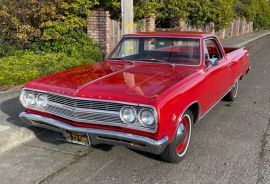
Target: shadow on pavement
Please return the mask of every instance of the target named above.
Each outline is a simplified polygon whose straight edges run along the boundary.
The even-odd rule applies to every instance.
[[[7,115],[8,115],[7,122],[11,123],[18,126],[28,126],[21,121],[19,117],[19,113],[23,111],[23,108],[21,104],[20,105],[19,97],[15,97],[15,98],[8,99],[8,100],[1,103],[0,107],[1,111]]]
[[[23,106],[20,104],[19,97],[15,97],[5,101],[0,104],[0,108],[1,112],[7,115],[6,122],[10,123],[18,127],[23,127],[33,132],[38,139],[44,142],[46,142],[54,144],[59,144],[59,141],[53,141],[53,139],[49,139],[47,138],[53,135],[57,136],[58,133],[40,128],[36,127],[33,127],[26,124],[19,118],[19,114],[24,110]],[[16,131],[14,128],[14,132]]]
[[[8,116],[6,120],[9,123],[18,127],[23,127],[32,131],[35,135],[41,142],[57,145],[65,144],[66,143],[65,138],[62,134],[49,130],[41,128],[35,127],[30,126],[24,123],[19,117],[19,115],[24,109],[19,100],[19,97],[15,97],[5,101],[0,104],[0,111]],[[93,146],[96,150],[97,149],[104,151],[111,151],[113,146],[109,145],[102,144]]]
[[[161,157],[158,155],[153,154],[146,152],[141,151],[132,149],[129,149],[134,152],[150,159],[157,160],[155,161],[166,162],[164,161],[163,161]]]

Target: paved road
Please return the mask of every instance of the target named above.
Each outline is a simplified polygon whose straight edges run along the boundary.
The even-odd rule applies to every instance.
[[[63,141],[61,136],[52,132],[47,132],[38,138],[26,143],[22,146],[16,148],[0,155],[0,183],[111,183],[155,183],[218,184],[229,183],[242,184],[270,183],[270,86],[270,64],[269,60],[270,56],[270,36],[266,37],[248,45],[249,50],[252,56],[252,71],[240,84],[239,94],[238,98],[234,103],[220,102],[207,116],[194,126],[191,148],[189,154],[184,161],[178,164],[170,164],[160,161],[158,157],[116,146],[101,146],[94,148],[89,148],[68,144]],[[15,113],[6,113],[10,116],[14,118]]]

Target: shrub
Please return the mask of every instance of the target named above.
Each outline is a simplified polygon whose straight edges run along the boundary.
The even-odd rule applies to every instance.
[[[50,52],[61,53],[65,53],[67,56],[85,58],[90,58],[93,60],[99,60],[103,57],[100,49],[99,45],[95,43],[84,33],[80,31],[75,32],[75,31],[70,32],[70,33],[62,35],[61,39],[53,41],[41,41],[31,44],[29,47],[30,50],[35,52],[36,53]]]
[[[53,73],[62,70],[81,65],[88,64],[94,61],[90,59],[82,58],[70,57],[63,53],[51,53],[37,54],[33,52],[29,51],[20,52],[13,56],[9,56],[0,58],[0,66],[1,70],[0,77],[0,86],[9,86],[21,84],[39,77]]]
[[[187,21],[188,11],[188,6],[189,0],[163,0],[163,6],[159,8],[159,12],[161,12],[157,14],[157,26],[160,27],[169,27],[174,28],[178,26],[179,26],[180,21]]]
[[[0,34],[5,40],[7,42],[11,44],[19,44],[25,46],[34,42],[38,40],[58,40],[62,38],[62,35],[68,34],[72,31],[85,31],[87,23],[87,17],[89,16],[91,8],[99,2],[96,0],[26,0],[4,0],[0,5]]]
[[[87,22],[87,18],[90,12],[90,8],[98,2],[96,0],[14,0],[4,1],[0,6],[0,66],[1,70],[0,77],[0,87],[21,84],[33,79],[61,70],[102,59],[102,53],[98,44],[94,43],[85,33]]]
[[[254,27],[260,29],[269,29],[270,27],[270,20],[269,22],[270,16],[270,5],[269,1],[263,0],[236,0],[236,2],[234,5],[234,10],[238,18],[239,17],[243,17],[248,18],[246,19],[254,22]]]
[[[17,51],[18,53],[19,48],[16,47],[16,46],[8,44],[0,39],[0,58],[4,56],[10,55],[14,55]]]

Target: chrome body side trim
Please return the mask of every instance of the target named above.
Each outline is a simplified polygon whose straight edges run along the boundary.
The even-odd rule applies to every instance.
[[[65,137],[65,130],[69,131],[74,132],[87,134],[91,140],[91,144],[96,145],[101,143],[115,145],[119,145],[139,150],[144,151],[155,154],[160,154],[164,150],[166,146],[168,141],[168,137],[166,136],[159,140],[155,140],[147,137],[133,134],[114,131],[109,130],[105,130],[90,128],[76,127],[54,119],[38,115],[33,114],[29,114],[23,111],[19,116],[24,122],[32,126],[34,126],[48,129],[62,133]]]

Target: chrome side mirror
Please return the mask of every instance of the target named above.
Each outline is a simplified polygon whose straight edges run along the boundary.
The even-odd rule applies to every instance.
[[[217,58],[212,58],[210,59],[205,59],[205,63],[207,68],[209,68],[211,66],[217,66],[219,62],[218,63],[219,59]]]

